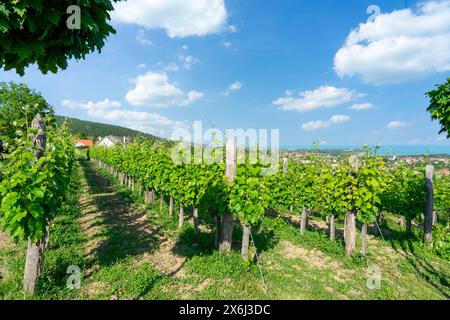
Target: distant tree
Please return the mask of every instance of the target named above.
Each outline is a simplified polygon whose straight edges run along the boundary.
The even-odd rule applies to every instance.
[[[79,135],[79,139],[82,140],[88,140],[88,136],[84,133],[80,133]]]
[[[4,82],[0,82],[0,140],[3,141],[3,146],[6,150],[12,146],[17,133],[25,133],[31,122],[37,113],[46,118],[47,127],[54,124],[54,110],[38,92],[29,88],[24,84],[17,84],[12,82],[8,84]]]
[[[134,130],[113,125],[106,124],[87,121],[59,116],[56,116],[57,123],[62,123],[65,119],[69,120],[68,125],[71,133],[78,138],[83,139],[84,136],[96,142],[99,137],[104,137],[110,135],[121,137],[125,136],[130,139],[142,138],[146,139],[150,141],[164,141],[170,144],[169,140],[162,139],[147,133],[145,133]]]
[[[439,133],[446,133],[448,138],[450,138],[450,78],[448,78],[446,83],[441,85],[437,85],[438,89],[431,91],[425,94],[430,98],[430,105],[427,110],[427,111],[431,113],[432,119],[439,120],[441,125],[441,129]]]
[[[13,1],[0,1],[0,68],[7,70],[15,69],[20,75],[24,75],[24,69],[31,64],[37,63],[39,69],[44,73],[50,71],[54,73],[67,67],[67,61],[72,58],[79,59],[84,59],[86,55],[96,50],[100,52],[105,43],[106,37],[116,32],[109,24],[110,16],[109,12],[113,10],[113,3],[119,0],[99,0],[95,1],[81,0],[17,0]]]

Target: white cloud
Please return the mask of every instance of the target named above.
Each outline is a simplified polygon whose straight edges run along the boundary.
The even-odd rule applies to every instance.
[[[135,84],[135,88],[127,92],[125,99],[133,106],[143,106],[159,108],[163,108],[173,106],[187,106],[200,99],[203,97],[203,93],[194,90],[186,93],[175,85],[170,83],[168,75],[165,73],[159,73],[147,72],[146,74],[139,76],[131,81]]]
[[[236,91],[241,89],[243,85],[241,82],[237,81],[238,82],[235,82],[231,84],[230,85],[228,89],[231,90]]]
[[[436,138],[436,141],[440,142],[445,141],[448,139],[444,136],[438,136],[440,137]]]
[[[406,122],[395,120],[397,121],[392,121],[388,123],[387,127],[389,128],[387,129],[394,129],[392,130],[398,129],[402,129],[408,127],[408,124]]]
[[[175,72],[179,71],[179,67],[176,63],[172,62],[170,63],[169,63],[165,69],[167,71]]]
[[[236,26],[234,25],[229,25],[228,28],[231,33],[236,33],[238,30]]]
[[[140,44],[145,45],[153,45],[152,41],[146,37],[145,32],[144,30],[140,29],[139,29],[137,34],[136,39]]]
[[[328,128],[335,124],[341,124],[347,122],[351,119],[349,116],[345,115],[334,115],[328,120],[320,120],[312,121],[302,124],[302,129],[305,131],[313,131],[321,129]]]
[[[104,99],[106,100],[95,102],[81,103],[72,101],[70,100],[63,100],[61,103],[62,106],[67,108],[74,109],[81,109],[85,110],[89,112],[92,111],[92,112],[99,111],[114,109],[119,108],[121,107],[121,103],[117,101],[112,101],[108,99]]]
[[[182,45],[182,49],[186,51],[187,50],[189,49],[189,46],[187,45]]]
[[[289,97],[293,95],[295,92],[294,90],[285,90],[285,95]]]
[[[189,55],[189,56],[180,55],[179,58],[179,60],[183,63],[183,67],[187,70],[189,70],[193,67],[192,66],[197,64],[201,61],[200,60]]]
[[[232,46],[231,42],[227,41],[223,41],[225,42],[222,42],[222,45],[226,48],[230,48]]]
[[[374,108],[374,105],[371,103],[363,103],[361,104],[356,104],[352,105],[349,109],[358,111],[367,110]]]
[[[165,29],[169,37],[202,36],[220,32],[226,28],[227,12],[225,5],[224,0],[197,0],[193,1],[179,0],[129,0],[115,3],[115,9],[112,15],[113,20],[122,23],[133,23],[149,29],[160,28]]]
[[[330,118],[330,122],[334,124],[344,123],[350,120],[350,117],[346,115],[334,115]]]
[[[220,95],[224,96],[228,96],[230,95],[230,91],[237,91],[241,89],[242,89],[243,85],[241,82],[238,81],[233,83],[228,86],[228,90],[224,92],[220,93]]]
[[[188,94],[188,99],[189,103],[202,99],[204,95],[202,92],[197,91],[193,90],[195,91],[190,91]]]
[[[305,131],[313,131],[329,127],[330,125],[327,121],[317,120],[315,121],[311,121],[307,123],[302,124],[302,129]]]
[[[345,45],[338,51],[334,59],[334,69],[340,77],[351,76],[361,76],[366,83],[381,84],[398,83],[422,77],[428,74],[450,71],[450,0],[421,2],[415,12],[410,9],[399,10],[377,16],[373,22],[362,23],[348,35]]]
[[[113,122],[119,125],[133,129],[154,134],[163,135],[166,130],[173,130],[179,128],[187,128],[188,126],[185,122],[173,120],[159,114],[147,112],[127,110],[121,109],[121,103],[116,101],[111,101],[108,99],[102,100],[104,101],[82,103],[70,100],[65,100],[61,102],[61,106],[73,109],[80,109],[85,110],[90,117]]]
[[[142,63],[143,64],[139,64],[138,67],[141,68],[146,68],[146,64]]]
[[[299,92],[300,98],[293,97],[293,91],[287,91],[285,96],[274,101],[273,104],[276,105],[281,106],[280,109],[284,111],[293,111],[304,112],[321,108],[332,107],[337,106],[356,99],[363,95],[351,90],[344,88],[338,88],[330,86],[322,86],[314,90],[301,92]]]

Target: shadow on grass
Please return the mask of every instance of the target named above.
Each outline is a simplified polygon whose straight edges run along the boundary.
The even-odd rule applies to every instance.
[[[445,298],[450,299],[450,274],[442,271],[435,268],[427,259],[428,258],[416,250],[416,246],[421,245],[421,239],[415,235],[408,236],[404,235],[394,239],[397,241],[391,241],[393,249],[399,254],[405,258],[405,259],[423,279],[443,295]]]
[[[122,259],[153,252],[159,248],[160,242],[158,235],[161,228],[157,228],[149,225],[147,219],[146,213],[138,210],[131,204],[131,198],[125,197],[120,193],[115,192],[113,184],[106,178],[95,170],[90,162],[86,161],[80,161],[81,166],[89,187],[92,196],[89,201],[82,205],[82,210],[94,205],[100,214],[100,219],[91,225],[88,229],[93,229],[98,226],[104,226],[104,230],[100,231],[100,236],[105,240],[101,240],[92,250],[89,254],[93,254],[95,258],[93,263],[97,263],[101,266],[109,266]]]
[[[195,230],[193,226],[189,224],[183,228],[180,232],[176,243],[172,250],[174,254],[186,257],[187,261],[195,257],[205,257],[214,255],[218,253],[218,249],[216,245],[215,224],[210,220],[207,219],[201,222],[212,228],[209,231],[199,230],[198,234],[195,234]],[[278,241],[278,239],[275,235],[273,230],[263,230],[257,231],[256,228],[252,232],[254,244],[259,255],[260,254],[274,248]],[[242,244],[242,228],[239,224],[235,223],[233,230],[233,238],[232,249],[235,253],[240,252]],[[251,244],[252,242],[252,238],[250,238]]]

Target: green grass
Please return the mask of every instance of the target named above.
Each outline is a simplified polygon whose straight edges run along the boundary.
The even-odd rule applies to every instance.
[[[391,216],[387,215],[381,226],[386,242],[372,229],[368,256],[357,254],[350,258],[345,257],[343,240],[340,234],[332,244],[326,232],[309,227],[304,236],[300,236],[298,226],[281,218],[265,217],[259,230],[252,230],[259,257],[259,263],[246,264],[242,262],[239,252],[241,230],[237,226],[234,233],[235,247],[231,254],[220,254],[215,247],[214,231],[214,221],[207,216],[202,216],[202,225],[207,226],[196,237],[188,210],[185,224],[180,231],[177,226],[177,216],[169,216],[167,205],[159,213],[159,200],[153,205],[144,205],[142,197],[122,186],[103,169],[101,173],[109,179],[99,184],[99,175],[87,161],[79,161],[79,169],[75,174],[70,197],[52,226],[50,247],[46,254],[44,273],[39,282],[37,299],[448,299],[450,295],[450,262],[436,255],[433,250],[421,244],[421,231],[416,227],[412,236],[406,237],[402,229]],[[21,290],[25,248],[23,244],[10,248],[0,248],[0,270],[4,276],[0,283],[0,299],[22,299],[24,294]],[[69,290],[66,285],[67,276],[66,271],[69,265],[78,265],[83,273],[81,290]],[[379,266],[382,278],[380,290],[369,290],[366,285],[368,268],[372,265]],[[128,211],[146,214],[143,225],[135,225],[136,231],[127,227],[127,220],[120,220]],[[163,268],[171,267],[170,262],[163,266],[166,257],[183,260],[173,275]],[[99,212],[84,231],[80,218]],[[94,255],[87,254],[86,248],[91,243],[97,244]],[[143,228],[151,228],[152,232],[142,238],[137,237]],[[76,205],[80,195],[87,204]],[[170,249],[164,249],[164,243],[171,243]]]

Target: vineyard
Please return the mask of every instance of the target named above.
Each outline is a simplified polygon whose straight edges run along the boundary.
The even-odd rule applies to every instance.
[[[300,157],[286,153],[279,160],[279,170],[271,171],[261,152],[239,147],[232,139],[199,155],[198,146],[176,145],[162,140],[143,137],[112,147],[95,146],[87,150],[77,150],[67,122],[55,121],[53,110],[40,95],[24,86],[11,83],[0,85],[3,106],[0,112],[1,159],[0,166],[0,299],[11,299],[283,299],[450,299],[450,240],[449,235],[450,203],[450,178],[427,161],[416,165],[377,155],[378,148],[364,147],[341,156],[328,156],[319,152],[317,145]],[[18,94],[26,102],[24,107],[16,102]]]
[[[158,146],[154,147],[145,142],[137,142],[126,148],[94,148],[91,154],[101,168],[105,168],[123,184],[144,195],[146,202],[151,203],[159,196],[161,208],[169,198],[169,215],[173,214],[174,208],[178,208],[179,228],[183,225],[185,208],[191,208],[195,232],[199,230],[199,214],[207,216],[216,221],[216,239],[221,251],[230,251],[233,218],[243,226],[242,259],[248,259],[248,247],[251,228],[258,228],[262,219],[268,211],[273,211],[279,218],[301,213],[300,234],[304,233],[309,215],[321,216],[323,220],[330,221],[330,240],[334,241],[336,221],[345,221],[345,253],[349,256],[356,251],[356,222],[361,225],[362,231],[363,255],[367,252],[367,228],[369,224],[378,223],[383,210],[398,215],[406,224],[406,233],[410,233],[412,221],[420,217],[426,207],[425,168],[412,169],[402,165],[390,165],[384,162],[382,158],[374,155],[375,151],[365,147],[357,154],[342,158],[339,163],[327,161],[312,151],[304,162],[283,160],[282,169],[277,175],[263,176],[264,165],[236,164],[235,158],[231,169],[219,164],[175,164],[171,159],[170,150]],[[436,217],[442,217],[442,221],[448,221],[449,217],[448,177],[435,177],[436,201],[431,213],[431,225],[437,224]],[[429,226],[424,223],[424,243],[432,243]],[[223,163],[230,164],[229,159],[223,159]],[[230,153],[235,156],[237,152],[234,150]],[[442,255],[449,255],[444,249]],[[227,150],[221,154],[229,154]]]
[[[74,162],[75,150],[73,143],[65,125],[58,128],[53,125],[47,128],[40,114],[37,114],[31,122],[32,126],[28,127],[28,120],[25,116],[26,132],[19,131],[15,139],[9,142],[11,153],[3,154],[3,158],[1,163],[0,190],[1,207],[0,224],[5,231],[9,233],[14,242],[27,241],[28,245],[24,275],[24,291],[34,295],[37,279],[42,271],[44,254],[49,245],[51,224],[53,219],[57,215],[66,197]]]

